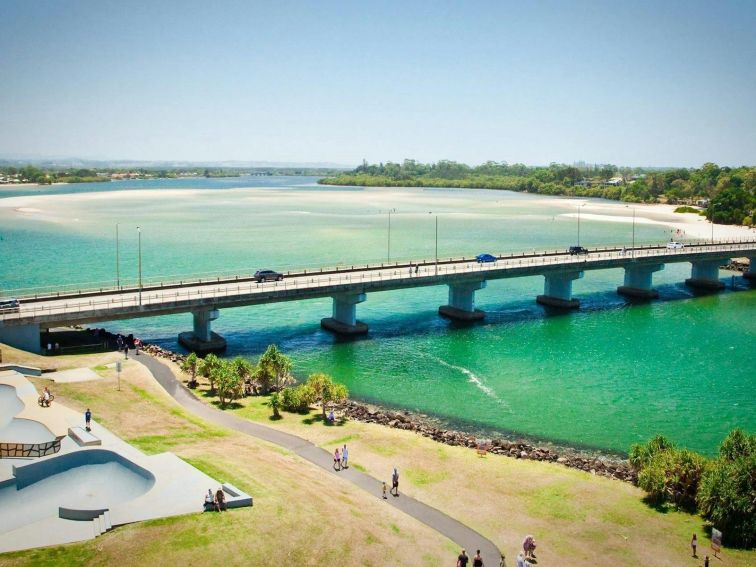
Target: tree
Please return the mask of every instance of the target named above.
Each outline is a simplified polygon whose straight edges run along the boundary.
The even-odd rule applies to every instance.
[[[188,384],[190,388],[196,388],[197,385],[196,376],[200,363],[200,359],[193,351],[184,361],[181,366],[182,370],[191,374],[191,379]]]
[[[255,374],[255,379],[264,395],[272,390],[279,391],[288,384],[293,383],[293,379],[291,375],[291,360],[285,355],[279,351],[276,345],[269,345],[258,362]]]
[[[237,356],[229,363],[233,372],[238,376],[242,386],[247,382],[251,380],[255,372],[255,366],[246,359],[240,356]]]
[[[230,363],[221,361],[219,365],[214,366],[210,372],[211,378],[211,383],[215,384],[217,394],[220,402],[221,408],[225,408],[229,402],[239,398],[242,390],[241,386],[243,382],[240,376],[235,370],[234,366]]]
[[[306,384],[311,390],[314,401],[321,404],[323,420],[325,421],[326,413],[326,407],[329,403],[342,401],[348,398],[348,391],[345,385],[334,382],[330,376],[322,373],[316,373],[309,376]]]
[[[215,377],[212,371],[223,363],[215,354],[209,353],[202,361],[199,368],[200,374],[206,378],[207,378],[210,384],[210,390],[212,393],[215,389]]]
[[[274,392],[270,398],[270,406],[273,412],[273,417],[277,419],[281,417],[279,411],[281,404],[281,399],[278,392]]]
[[[711,522],[713,526],[722,531],[726,543],[735,546],[750,548],[756,545],[756,436],[746,434],[740,428],[732,431],[720,446],[720,455],[707,470],[702,478],[697,501],[701,515]]]

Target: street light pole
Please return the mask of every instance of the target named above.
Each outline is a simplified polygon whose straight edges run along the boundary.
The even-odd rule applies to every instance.
[[[633,214],[632,235],[632,256],[634,259],[635,238],[635,220],[636,210],[637,209],[633,208]]]
[[[139,289],[138,293],[139,297],[139,305],[142,306],[142,272],[141,249],[141,229],[138,225],[137,229],[138,231],[138,267]]]
[[[438,275],[438,215],[435,215],[435,275]]]
[[[390,250],[391,240],[391,210],[389,210],[388,213],[388,232],[387,253],[387,263],[390,263],[390,256],[391,248]]]
[[[116,262],[117,284],[117,288],[120,289],[120,272],[119,249],[119,223],[116,223]]]

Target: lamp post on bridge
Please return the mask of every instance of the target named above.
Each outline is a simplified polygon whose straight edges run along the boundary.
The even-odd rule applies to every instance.
[[[139,306],[143,305],[142,304],[142,271],[141,248],[141,228],[137,225],[138,237],[138,280],[139,278],[138,285],[139,283],[138,290]]]
[[[119,223],[116,223],[116,264],[117,284],[117,288],[120,289],[120,271],[119,248]]]
[[[581,208],[587,204],[585,202],[584,204],[578,205],[577,210],[578,210],[577,221],[577,246],[580,246],[580,216]]]

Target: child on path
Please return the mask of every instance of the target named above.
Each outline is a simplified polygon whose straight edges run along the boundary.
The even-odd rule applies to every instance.
[[[85,421],[86,431],[91,431],[91,418],[92,414],[89,408],[88,407],[85,413]]]
[[[338,471],[341,470],[341,461],[340,457],[339,450],[337,447],[334,453],[334,470]]]
[[[382,486],[383,499],[387,499],[387,485],[385,481],[383,481]]]
[[[341,467],[344,469],[348,468],[348,452],[346,444],[344,444],[342,449],[341,456]]]

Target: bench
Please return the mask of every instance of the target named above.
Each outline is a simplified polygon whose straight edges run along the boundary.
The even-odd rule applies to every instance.
[[[479,457],[486,457],[489,450],[489,445],[483,444],[481,444],[476,446],[476,451]]]
[[[91,433],[82,428],[83,427],[72,427],[68,429],[68,435],[77,442],[78,445],[83,446],[90,446],[101,445],[102,441]]]
[[[225,496],[226,494],[225,503],[226,509],[249,506],[253,506],[253,498],[230,483],[222,483],[222,489]],[[215,507],[214,503],[204,502],[203,507],[205,511],[214,511]]]

